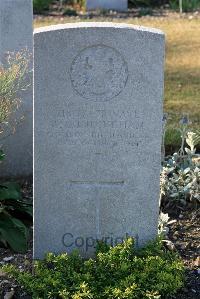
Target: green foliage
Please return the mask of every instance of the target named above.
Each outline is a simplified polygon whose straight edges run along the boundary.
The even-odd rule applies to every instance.
[[[129,0],[128,3],[129,1],[129,6],[132,7],[132,6],[135,7],[158,7],[165,4],[168,1],[162,0]]]
[[[189,201],[196,201],[200,202],[200,155],[196,154],[196,150],[195,146],[200,143],[200,131],[192,132],[188,130],[189,121],[185,115],[180,122],[180,126],[179,130],[181,138],[181,146],[178,152],[164,159],[163,164],[163,168],[161,174],[161,195],[163,202],[167,199],[175,200],[180,202],[185,205]],[[166,118],[165,123],[166,125]]]
[[[5,183],[0,185],[0,242],[7,246],[11,247],[14,251],[19,252],[25,252],[27,248],[28,230],[26,224],[31,221],[32,217],[32,205],[27,203],[22,199],[19,185],[14,183]]]
[[[4,159],[5,155],[3,151],[3,150],[0,149],[0,162]]]
[[[170,150],[167,150],[171,153],[174,152],[178,150],[181,139],[180,134],[175,127],[174,124],[173,125],[169,127],[166,129],[165,138],[164,143],[165,141],[165,147],[169,149],[170,147]]]
[[[182,0],[182,6],[183,12],[186,12],[193,11],[199,8],[200,6],[200,0]],[[169,3],[170,3],[170,7],[175,10],[178,10],[179,8],[179,0],[170,0]]]
[[[63,13],[63,15],[72,16],[77,16],[77,13],[75,9],[71,8],[66,8]]]
[[[200,167],[196,165],[194,161],[187,167],[183,166],[189,162],[186,158],[182,162],[178,161],[178,156],[176,152],[163,169],[161,177],[161,188],[164,201],[165,198],[178,201],[185,205],[189,201],[200,201]]]
[[[151,7],[141,7],[139,10],[139,15],[140,17],[148,15],[152,15],[153,12]]]
[[[53,0],[33,0],[33,7],[34,13],[40,14],[46,10],[50,9],[49,8],[49,6],[52,1]]]
[[[34,273],[26,272],[22,272],[13,266],[4,266],[3,271],[8,273],[10,276],[15,278],[31,295],[33,299],[59,298],[68,299],[79,299],[83,298],[92,299],[148,299],[146,298],[156,299],[175,294],[183,285],[184,281],[184,268],[182,263],[174,253],[168,252],[163,249],[160,239],[154,242],[150,242],[147,246],[139,250],[134,249],[134,241],[130,238],[114,247],[99,249],[95,259],[83,260],[76,251],[70,255],[64,254],[56,256],[51,253],[47,254],[44,260],[35,262]]]

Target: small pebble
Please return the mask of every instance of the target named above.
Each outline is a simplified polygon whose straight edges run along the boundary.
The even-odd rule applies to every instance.
[[[8,257],[3,258],[4,263],[5,262],[8,262],[14,259],[14,257],[12,256]]]
[[[12,299],[14,295],[14,291],[13,290],[11,291],[6,293],[4,297],[4,299]]]
[[[180,247],[183,251],[185,248],[186,250],[187,244],[181,244]]]
[[[177,220],[172,220],[168,222],[168,226],[169,225],[177,222]]]

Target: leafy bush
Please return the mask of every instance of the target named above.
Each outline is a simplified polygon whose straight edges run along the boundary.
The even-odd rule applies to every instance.
[[[22,199],[19,185],[14,183],[4,183],[0,185],[0,242],[7,246],[11,247],[14,251],[19,252],[25,252],[27,248],[28,230],[26,224],[32,220],[32,204],[29,204]]]
[[[77,16],[77,13],[75,9],[71,8],[66,8],[63,13],[63,15],[72,16]]]
[[[99,246],[95,259],[83,260],[76,251],[70,255],[64,254],[56,256],[50,252],[43,261],[35,261],[34,274],[27,272],[21,272],[16,268],[12,266],[4,266],[3,270],[13,277],[31,294],[33,299],[46,298],[81,299],[81,298],[96,299],[131,299],[135,298],[145,299],[149,298],[153,299],[163,298],[163,296],[175,294],[177,290],[183,286],[184,268],[182,263],[175,253],[165,251],[160,240],[150,243],[144,248],[137,250],[134,247],[134,243],[132,239],[127,239],[123,244],[119,244],[115,247]]]
[[[180,202],[185,205],[187,201],[191,201],[200,202],[200,155],[196,153],[195,146],[200,143],[200,132],[193,132],[189,131],[188,126],[189,122],[185,115],[180,122],[181,147],[178,152],[164,159],[163,164],[163,168],[161,174],[161,195],[163,201],[171,199]],[[185,143],[188,145],[185,147]]]
[[[40,14],[46,10],[50,9],[49,8],[49,6],[52,1],[53,0],[33,0],[33,7],[34,13],[36,13]]]

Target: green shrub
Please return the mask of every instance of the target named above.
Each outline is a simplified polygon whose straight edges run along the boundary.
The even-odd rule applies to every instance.
[[[189,201],[200,203],[200,155],[196,153],[196,147],[200,142],[200,131],[191,132],[189,128],[189,121],[185,115],[181,120],[179,129],[180,141],[180,147],[179,151],[171,156],[165,157],[164,158],[165,154],[163,152],[163,166],[161,174],[161,198],[163,202],[170,200],[177,201],[185,205]],[[164,127],[163,140],[165,136],[166,122],[166,116],[164,120],[165,122]],[[164,145],[161,147],[164,148]]]
[[[178,150],[180,146],[181,140],[180,132],[178,132],[177,128],[176,128],[173,126],[168,126],[166,130],[165,139],[165,148],[167,149],[169,148],[168,152],[172,154],[174,152]]]
[[[5,247],[10,246],[14,251],[19,252],[24,252],[27,250],[28,230],[27,225],[29,221],[31,224],[32,216],[32,204],[29,204],[22,199],[19,185],[14,183],[4,183],[0,185],[0,243],[3,243]]]
[[[49,6],[52,1],[53,0],[33,0],[33,7],[34,13],[40,14],[46,10],[50,9],[49,8]]]
[[[66,8],[63,13],[63,15],[72,16],[77,16],[77,13],[75,9],[71,8]]]
[[[33,299],[59,298],[68,299],[79,299],[83,298],[92,299],[132,299],[163,298],[167,296],[175,294],[184,284],[184,266],[175,253],[165,251],[160,240],[150,243],[144,248],[137,251],[134,247],[134,243],[132,239],[128,239],[123,243],[113,247],[104,246],[97,249],[96,259],[83,260],[76,251],[70,255],[64,254],[56,256],[50,253],[46,256],[44,260],[35,262],[33,273],[27,272],[21,272],[16,268],[12,266],[4,266],[3,271],[7,272],[9,276],[14,277],[31,295]]]
[[[162,5],[166,4],[167,1],[165,0],[129,0],[128,2],[130,7],[158,7]]]

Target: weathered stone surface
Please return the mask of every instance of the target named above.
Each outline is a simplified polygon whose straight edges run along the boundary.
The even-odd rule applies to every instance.
[[[112,23],[78,23],[65,25],[52,26],[36,30],[34,37],[35,48],[34,83],[35,105],[35,170],[34,257],[41,258],[47,251],[61,252],[79,248],[83,255],[92,255],[95,239],[103,239],[112,244],[119,241],[127,235],[136,237],[139,245],[156,236],[157,232],[160,160],[163,80],[164,35],[159,31],[152,29]]]
[[[32,164],[33,166],[32,158],[33,152],[32,148],[33,130],[32,122],[33,118],[32,115],[33,107],[32,84],[28,89],[20,95],[22,98],[22,105],[19,112],[13,116],[13,120],[12,123],[16,124],[16,131],[13,135],[13,130],[8,126],[4,134],[0,136],[0,142],[6,154],[6,158],[0,167],[0,177],[9,176],[23,176],[32,174]],[[0,61],[3,62],[6,52],[15,52],[20,51],[26,48],[31,55],[33,48],[32,9],[32,0],[1,0],[0,7]],[[32,62],[30,62],[30,70],[32,67]],[[32,80],[30,74],[30,83]],[[23,115],[23,121],[20,120]]]
[[[88,10],[101,9],[107,9],[121,11],[126,11],[128,7],[128,0],[86,0],[86,7]]]

